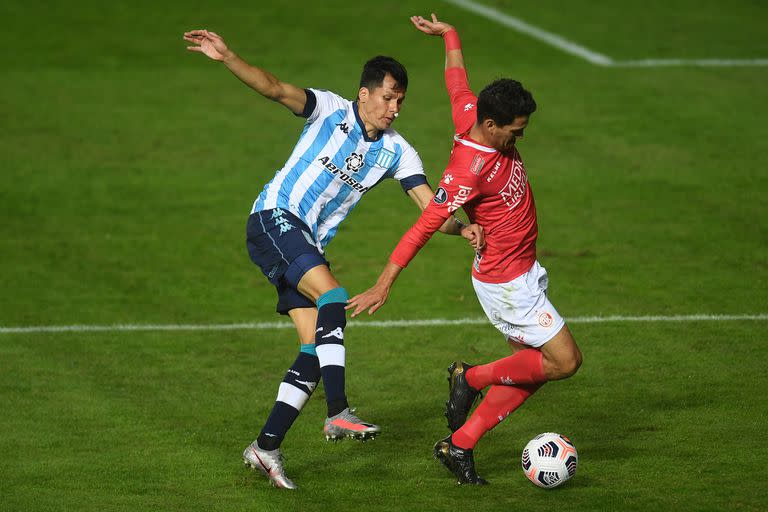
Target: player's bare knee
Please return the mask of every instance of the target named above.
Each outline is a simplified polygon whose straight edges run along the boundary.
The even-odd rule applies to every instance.
[[[559,380],[568,378],[575,374],[578,370],[582,363],[582,357],[580,351],[576,350],[566,357],[560,357],[554,360],[545,358],[544,363],[545,372],[548,380]]]
[[[563,378],[571,377],[577,372],[580,367],[582,363],[582,357],[581,352],[577,349],[574,353],[572,357],[568,359],[565,365],[564,372],[565,376]]]

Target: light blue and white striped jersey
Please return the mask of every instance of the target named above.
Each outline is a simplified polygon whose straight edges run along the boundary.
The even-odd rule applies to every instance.
[[[307,88],[306,124],[292,153],[283,167],[265,187],[253,205],[252,212],[280,208],[289,211],[304,221],[321,247],[325,247],[334,236],[342,220],[348,215],[365,193],[387,177],[400,181],[404,191],[427,182],[420,158],[411,145],[393,129],[387,129],[375,140],[368,138],[356,104],[331,92]],[[307,111],[313,104],[315,109]]]

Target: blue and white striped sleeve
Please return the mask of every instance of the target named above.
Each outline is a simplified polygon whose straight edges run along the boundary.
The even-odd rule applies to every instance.
[[[420,157],[413,147],[406,143],[402,147],[403,149],[394,172],[393,177],[399,181],[404,192],[422,184],[428,184]]]
[[[340,96],[332,92],[324,90],[310,88],[305,90],[307,97],[307,102],[301,116],[306,118],[307,122],[311,123],[329,114],[347,106],[349,102]]]

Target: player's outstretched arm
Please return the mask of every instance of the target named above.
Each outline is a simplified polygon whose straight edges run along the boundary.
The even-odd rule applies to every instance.
[[[454,216],[451,216],[440,226],[439,231],[446,234],[455,235],[460,235],[469,241],[474,250],[478,250],[482,248],[484,244],[484,230],[482,226],[475,224],[466,225]],[[407,194],[419,207],[423,211],[427,207],[434,197],[434,193],[428,184],[422,184],[408,190]]]
[[[453,67],[464,68],[464,61],[460,42],[457,31],[452,25],[439,21],[433,12],[431,15],[431,21],[421,16],[413,16],[410,18],[414,26],[420,31],[428,35],[439,36],[444,39],[446,47],[446,69]]]
[[[190,51],[202,53],[213,60],[224,63],[233,74],[244,83],[262,95],[283,105],[296,114],[302,114],[306,101],[306,94],[304,90],[293,85],[278,80],[274,75],[260,68],[250,65],[229,49],[222,37],[215,33],[207,30],[193,30],[184,33],[184,40],[193,44],[186,48]]]

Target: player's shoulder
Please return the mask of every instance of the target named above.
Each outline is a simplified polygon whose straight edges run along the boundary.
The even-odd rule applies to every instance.
[[[415,149],[407,140],[404,136],[392,128],[388,128],[382,132],[382,138],[385,146],[392,146],[394,147],[399,146],[402,151],[415,151]]]
[[[470,141],[462,140],[458,137],[456,137],[453,150],[449,161],[448,166],[454,175],[464,175],[471,179],[478,176],[484,168],[498,156],[498,152],[494,150]],[[464,143],[469,142],[469,144]]]
[[[410,145],[404,136],[394,129],[392,128],[388,128],[382,132],[382,137],[387,141],[406,145]]]
[[[454,138],[454,144],[451,156],[451,160],[459,162],[475,160],[479,158],[485,160],[489,160],[498,156],[499,154],[497,150],[480,144],[470,139],[457,135]]]
[[[337,110],[342,108],[347,109],[352,109],[352,101],[351,101],[336,93],[335,92],[323,89],[311,88],[312,87],[305,89],[313,94],[317,103],[323,110],[328,110],[330,109]]]

